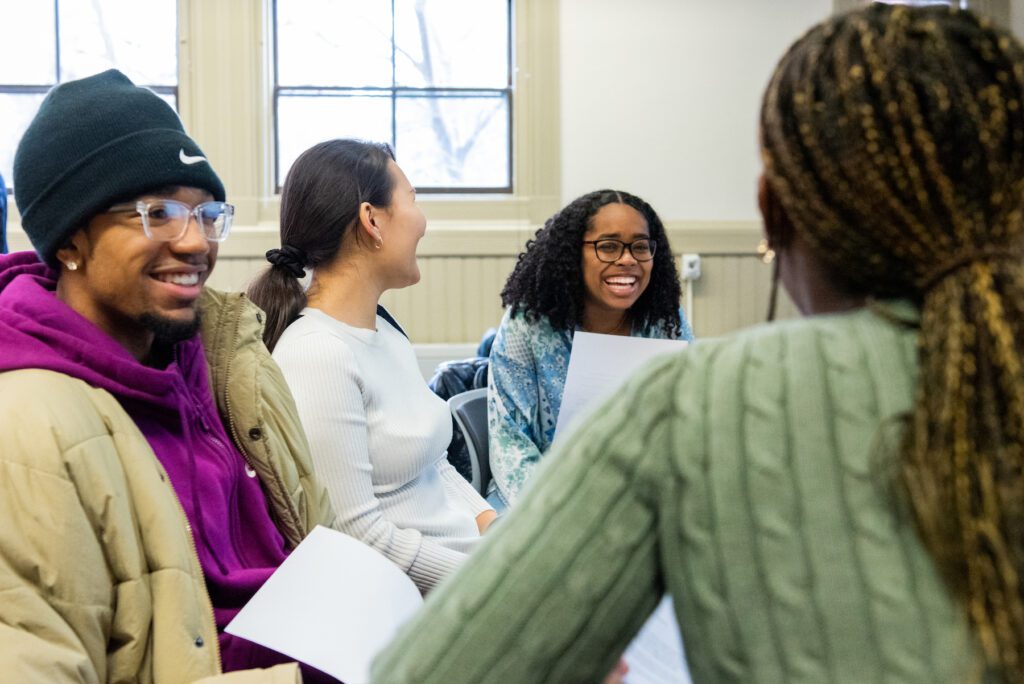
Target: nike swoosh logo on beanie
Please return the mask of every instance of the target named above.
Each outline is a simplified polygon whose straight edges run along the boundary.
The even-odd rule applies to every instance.
[[[57,249],[96,213],[123,199],[160,188],[189,187],[208,190],[217,202],[225,199],[224,186],[199,147],[185,132],[180,118],[166,101],[147,88],[138,87],[120,71],[112,69],[85,78],[61,83],[50,90],[19,142],[14,161],[15,176],[18,180],[15,190],[22,227],[41,258],[53,266]],[[175,163],[174,148],[178,148],[178,163]]]
[[[179,159],[183,164],[190,165],[198,163],[202,161],[207,161],[206,157],[200,156],[190,156],[186,154],[183,148],[180,148],[179,153]]]

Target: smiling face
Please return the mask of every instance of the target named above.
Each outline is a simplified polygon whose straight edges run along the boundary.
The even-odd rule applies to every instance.
[[[217,243],[207,241],[191,217],[186,232],[179,240],[165,242],[152,240],[146,236],[138,213],[99,213],[70,238],[70,245],[58,251],[58,257],[65,265],[58,283],[58,297],[140,358],[147,355],[155,338],[175,342],[195,335],[199,322],[197,307],[202,288],[216,261]],[[192,207],[213,199],[207,191],[194,188],[179,188],[170,193],[142,195],[140,200],[173,199]],[[69,271],[66,265],[73,261],[78,267]]]
[[[582,272],[585,289],[584,308],[584,320],[597,321],[621,318],[637,301],[649,284],[653,261],[638,262],[628,249],[623,250],[622,256],[612,264],[599,261],[592,244],[583,244],[582,249]],[[584,236],[585,241],[613,238],[628,244],[638,239],[650,237],[649,227],[643,215],[633,207],[620,203],[603,205],[593,217]]]
[[[385,265],[387,288],[400,288],[415,284],[421,279],[416,257],[417,244],[426,232],[426,219],[416,200],[416,192],[408,179],[398,165],[390,161],[388,171],[392,178],[393,188],[390,205],[374,218],[380,231],[382,245],[380,251],[380,256]]]

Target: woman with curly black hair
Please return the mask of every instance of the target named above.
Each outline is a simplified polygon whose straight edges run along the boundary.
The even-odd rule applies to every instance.
[[[624,191],[600,190],[579,197],[549,219],[526,246],[500,295],[507,309],[491,349],[488,410],[490,460],[496,493],[505,505],[513,503],[553,439],[575,330],[597,333],[691,340],[692,332],[679,306],[680,290],[679,279],[662,221],[647,202]]]

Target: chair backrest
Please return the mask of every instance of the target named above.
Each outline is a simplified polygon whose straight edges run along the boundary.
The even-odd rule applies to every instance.
[[[491,479],[491,473],[489,463],[489,449],[487,419],[487,388],[480,388],[458,394],[448,399],[449,408],[465,439],[470,458],[472,473],[471,484],[482,496],[486,496]]]

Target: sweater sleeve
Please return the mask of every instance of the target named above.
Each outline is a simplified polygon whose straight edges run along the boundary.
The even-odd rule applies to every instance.
[[[490,469],[500,497],[508,505],[514,504],[539,463],[541,456],[536,430],[540,429],[538,422],[538,381],[531,352],[529,326],[524,319],[506,314],[495,337],[490,354],[488,388],[488,424]]]
[[[678,502],[678,479],[671,476],[671,391],[678,381],[680,357],[674,356],[657,360],[555,447],[536,483],[481,546],[453,580],[443,584],[374,664],[372,681],[392,684],[444,682],[451,684],[466,682],[600,682],[657,604],[664,591],[659,538],[663,502]]]
[[[355,356],[344,342],[329,335],[308,334],[304,337],[300,348],[292,349],[290,354],[275,355],[293,393],[301,420],[309,440],[315,474],[326,488],[332,505],[337,514],[337,528],[374,548],[405,571],[422,592],[426,593],[464,561],[465,554],[445,547],[412,528],[400,528],[384,516],[373,487],[373,461],[368,444],[366,408],[363,399],[363,382]]]
[[[436,465],[446,492],[450,498],[458,501],[475,517],[488,510],[492,510],[492,507],[452,465],[446,458],[440,458]]]

